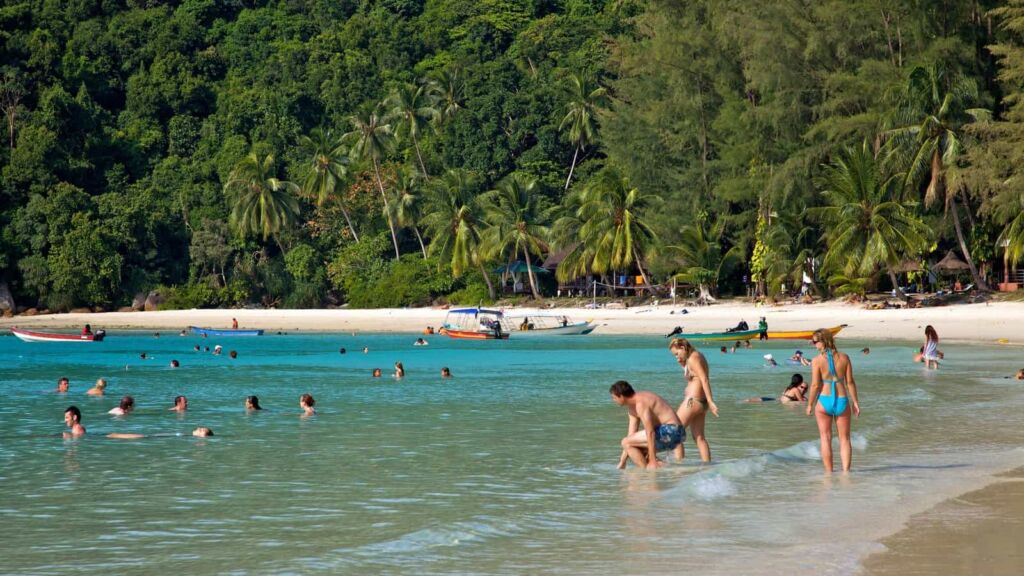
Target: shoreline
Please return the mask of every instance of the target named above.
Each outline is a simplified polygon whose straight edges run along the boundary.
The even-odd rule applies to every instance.
[[[762,306],[749,303],[727,302],[703,307],[663,304],[624,309],[565,307],[542,308],[522,307],[503,308],[506,314],[521,315],[553,314],[579,320],[590,320],[599,325],[594,334],[619,335],[665,335],[678,325],[686,332],[717,332],[736,325],[742,318],[753,328],[761,316],[766,316],[770,330],[804,330],[848,324],[839,337],[862,340],[922,340],[924,325],[934,325],[943,341],[988,344],[1024,345],[1024,336],[1018,336],[1024,316],[1024,302],[1006,302],[968,304],[931,308],[868,310],[860,306],[835,302]],[[140,312],[70,313],[0,318],[0,329],[17,326],[29,329],[76,329],[89,322],[94,329],[119,330],[179,330],[194,326],[228,328],[236,317],[241,328],[273,331],[419,333],[428,326],[439,327],[444,321],[446,310],[438,308],[407,308],[401,309],[206,309]]]
[[[900,531],[882,539],[879,543],[887,549],[871,555],[863,561],[861,574],[868,576],[892,576],[914,574],[974,574],[979,576],[1018,574],[1024,561],[1024,551],[1019,545],[1021,530],[1024,526],[1024,468],[1018,468],[995,477],[993,482],[984,487],[947,500],[922,513],[914,515]]]

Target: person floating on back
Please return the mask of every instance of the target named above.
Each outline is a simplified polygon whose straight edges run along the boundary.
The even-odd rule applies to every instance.
[[[614,383],[609,389],[613,402],[627,408],[628,416],[627,435],[621,440],[622,452],[617,468],[625,469],[628,458],[638,467],[653,470],[663,465],[656,455],[659,451],[672,450],[682,446],[685,435],[685,430],[675,411],[662,397],[651,391],[635,391],[628,382],[621,380]]]

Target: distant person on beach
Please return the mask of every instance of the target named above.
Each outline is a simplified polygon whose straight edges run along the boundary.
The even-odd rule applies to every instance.
[[[372,372],[372,377],[376,378],[382,376],[382,370],[379,368],[374,368]]]
[[[852,364],[847,354],[837,351],[832,333],[826,329],[818,329],[813,333],[812,342],[820,353],[812,362],[812,381],[808,398],[807,415],[815,414],[819,431],[822,461],[826,472],[831,473],[833,469],[832,438],[832,426],[834,421],[839,435],[842,469],[845,473],[850,470],[852,461],[851,428],[851,413],[859,418],[860,410],[856,385],[853,375]]]
[[[300,396],[299,406],[303,409],[302,417],[312,416],[316,414],[315,407],[315,400],[312,395],[308,393],[305,393]]]
[[[761,317],[759,321],[758,327],[759,331],[759,340],[768,340],[768,325],[766,321],[766,317]]]
[[[107,384],[104,378],[98,378],[93,388],[87,390],[86,394],[90,396],[103,396],[105,393],[105,389]]]
[[[447,367],[442,367],[440,372],[443,379],[444,378],[449,378],[451,377],[451,373],[449,368]]]
[[[232,329],[238,329],[239,327],[239,325],[237,319],[233,318],[232,319]]]
[[[60,394],[66,394],[69,390],[69,379],[66,377],[60,377],[57,383],[57,387],[56,392]]]
[[[682,460],[682,449],[685,432],[683,424],[667,402],[653,391],[635,391],[628,382],[621,380],[613,384],[609,391],[614,402],[627,408],[628,416],[627,435],[621,440],[622,452],[617,467],[624,470],[628,458],[639,468],[656,469],[663,463],[657,459],[656,452],[675,449],[677,458]]]
[[[63,438],[71,438],[81,436],[85,434],[86,430],[81,423],[81,412],[76,406],[72,405],[67,408],[64,413],[64,418],[66,426],[70,428],[70,432],[63,432]]]
[[[695,349],[691,343],[684,339],[675,339],[670,342],[669,350],[682,368],[685,381],[684,398],[677,411],[678,418],[690,431],[691,436],[704,462],[710,462],[711,458],[710,448],[705,436],[705,421],[708,410],[718,417],[718,408],[713,399],[709,377],[709,367],[704,355]],[[676,457],[682,460],[682,448],[678,448]]]
[[[807,401],[806,394],[808,387],[802,375],[798,374],[793,374],[790,383],[778,399],[771,397],[755,397],[744,400],[745,403],[749,403],[772,402],[777,400],[783,403],[798,402]]]
[[[405,375],[404,365],[400,362],[396,362],[394,366],[395,369],[394,374],[394,378],[403,378]]]
[[[183,412],[187,410],[188,406],[188,402],[187,398],[183,395],[179,395],[175,397],[173,407],[169,409],[170,411]]]
[[[941,356],[937,348],[939,340],[937,333],[931,325],[925,327],[925,340],[923,358],[926,368],[931,369],[938,369]]]
[[[108,414],[119,416],[128,415],[134,408],[134,401],[133,396],[127,395],[122,397],[118,406],[108,411]]]
[[[254,395],[250,395],[245,398],[245,410],[251,411],[262,410],[262,407],[260,405],[258,397]]]

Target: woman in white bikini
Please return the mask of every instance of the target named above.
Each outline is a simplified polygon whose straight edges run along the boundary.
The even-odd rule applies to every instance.
[[[709,371],[708,364],[703,354],[695,349],[692,344],[685,339],[678,338],[671,341],[669,349],[682,367],[686,383],[683,401],[677,411],[677,415],[684,426],[688,428],[704,462],[710,462],[711,458],[710,448],[705,436],[705,421],[708,410],[717,417],[718,409],[714,401],[709,380]],[[677,458],[683,459],[682,445],[676,451]]]

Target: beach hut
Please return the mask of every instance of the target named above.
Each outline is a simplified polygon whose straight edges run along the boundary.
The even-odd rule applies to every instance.
[[[546,274],[550,272],[544,268],[518,260],[509,264],[501,266],[495,269],[494,272],[501,274],[505,277],[511,275],[513,282],[513,293],[526,292],[522,278],[522,275],[527,273],[529,267],[535,275],[542,273]]]
[[[955,274],[969,269],[969,265],[958,257],[952,250],[947,252],[944,258],[934,265],[933,269],[940,272],[945,272]]]

